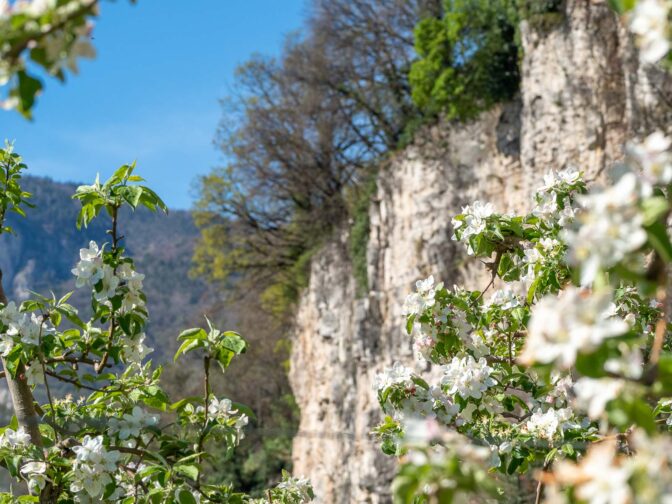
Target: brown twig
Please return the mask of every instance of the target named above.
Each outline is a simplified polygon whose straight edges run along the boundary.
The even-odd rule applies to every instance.
[[[491,271],[491,277],[489,282],[476,299],[476,301],[480,300],[484,295],[487,290],[493,285],[496,279],[499,266],[503,253],[499,248],[496,252],[496,255],[494,261],[486,264],[486,268]]]
[[[659,284],[656,299],[662,307],[662,312],[661,316],[657,322],[655,328],[655,333],[649,362],[654,365],[658,362],[660,355],[664,343],[667,326],[667,277],[666,279],[667,273],[664,269],[662,275],[665,281]]]

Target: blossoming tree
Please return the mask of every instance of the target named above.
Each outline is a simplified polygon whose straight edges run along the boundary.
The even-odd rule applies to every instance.
[[[671,214],[672,140],[661,130],[627,145],[625,162],[613,167],[605,185],[587,187],[580,171],[550,172],[534,197],[532,212],[522,215],[500,214],[491,204],[473,203],[453,219],[454,239],[464,244],[468,254],[485,262],[488,272],[481,292],[436,284],[433,277],[417,282],[416,291],[406,298],[407,329],[423,370],[431,363],[431,372],[422,374],[399,363],[379,374],[375,384],[385,420],[376,430],[386,453],[403,457],[394,485],[395,498],[402,503],[503,501],[508,502],[655,503],[672,501],[672,345],[668,295],[672,246],[668,229]],[[668,55],[672,3],[666,0],[612,1],[624,13],[639,46],[642,62],[652,64]]]
[[[268,491],[266,499],[254,500],[224,484],[207,484],[203,478],[203,463],[208,457],[207,444],[214,441],[232,451],[241,439],[250,414],[248,408],[216,395],[209,382],[213,365],[225,371],[234,357],[244,353],[247,344],[237,332],[221,332],[208,322],[206,328],[187,329],[177,337],[182,343],[174,358],[197,351],[203,362],[203,395],[172,402],[160,386],[161,369],[145,359],[152,350],[146,346],[145,327],[149,316],[143,291],[144,276],[135,269],[133,259],[125,254],[119,217],[122,206],[167,211],[163,201],[150,189],[142,184],[133,164],[120,167],[109,180],[79,187],[73,197],[82,203],[76,225],[85,226],[103,213],[109,221],[109,243],[92,243],[80,252],[80,258],[73,270],[77,288],[91,291],[91,317],[85,321],[68,301],[70,295],[45,297],[39,296],[17,305],[0,290],[0,353],[15,415],[9,425],[0,429],[0,464],[16,479],[27,483],[28,495],[13,492],[0,494],[0,502],[161,502],[261,502],[300,503],[312,499],[312,490],[306,481],[285,476],[282,483]],[[9,145],[0,151],[0,231],[11,232],[5,219],[9,211],[25,215],[31,197],[19,187],[25,165]],[[71,393],[59,398],[54,391],[70,389],[72,393],[86,394],[74,400]]]
[[[299,504],[313,499],[312,489],[306,480],[283,475],[283,481],[255,500],[225,484],[206,481],[203,469],[210,443],[218,443],[218,452],[231,453],[241,439],[251,411],[244,406],[216,395],[209,380],[215,364],[225,372],[234,357],[245,352],[246,342],[234,331],[221,332],[207,320],[207,328],[192,328],[179,334],[180,346],[174,359],[188,353],[199,353],[203,363],[203,395],[172,402],[160,386],[161,369],[146,359],[152,350],[146,346],[145,326],[149,318],[143,286],[144,277],[124,250],[119,211],[124,207],[168,211],[163,201],[134,173],[135,164],[121,166],[107,181],[79,187],[73,197],[82,203],[76,226],[86,226],[103,213],[109,220],[109,242],[83,248],[73,271],[78,289],[88,289],[91,295],[90,317],[86,319],[68,302],[70,295],[43,297],[38,295],[18,305],[7,298],[0,282],[0,356],[14,414],[8,426],[0,428],[0,464],[20,485],[0,495],[0,502],[68,503],[73,502],[147,502],[152,503],[243,502]],[[90,42],[91,21],[98,13],[99,0],[0,0],[0,108],[15,109],[28,118],[42,84],[33,73],[39,68],[63,81],[66,69],[77,72],[76,59],[95,55]],[[25,217],[31,195],[21,189],[21,177],[26,167],[10,143],[0,150],[0,233],[12,233],[5,219],[10,211]]]

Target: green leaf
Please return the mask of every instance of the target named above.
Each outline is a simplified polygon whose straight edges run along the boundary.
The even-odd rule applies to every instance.
[[[170,410],[178,410],[187,405],[187,404],[202,403],[204,402],[204,398],[200,396],[189,396],[178,401],[170,405]]]
[[[27,74],[24,70],[17,72],[18,82],[18,93],[11,93],[19,99],[19,104],[17,109],[22,115],[28,119],[32,118],[31,109],[34,105],[36,94],[42,89],[42,85],[40,81]]]
[[[667,201],[664,197],[656,196],[643,200],[642,205],[643,223],[645,226],[649,226],[653,224],[668,211],[669,207]]]
[[[660,256],[660,257],[668,263],[672,262],[672,248],[665,224],[661,221],[657,221],[645,228],[648,236],[648,240],[650,244]]]
[[[245,352],[247,347],[247,343],[239,334],[232,331],[228,331],[224,333],[224,337],[221,341],[220,345],[224,348],[236,354],[240,354]]]
[[[178,341],[183,340],[191,340],[195,339],[202,340],[207,340],[207,334],[204,329],[200,328],[191,328],[184,331],[180,333],[178,337]]]
[[[414,323],[416,316],[415,314],[412,314],[408,316],[406,323],[406,331],[408,335],[411,335],[413,329]]]
[[[179,504],[197,504],[196,500],[193,496],[191,492],[184,489],[180,490],[177,495],[177,499]]]
[[[192,339],[184,341],[177,351],[174,357],[174,363],[178,359],[180,355],[185,354],[199,347],[203,346],[202,340]]]
[[[196,465],[178,465],[174,467],[174,472],[190,478],[195,481],[196,481],[198,477],[199,469]]]
[[[135,209],[138,205],[141,198],[143,190],[139,187],[135,186],[128,186],[123,193],[123,198],[128,202],[131,207]]]

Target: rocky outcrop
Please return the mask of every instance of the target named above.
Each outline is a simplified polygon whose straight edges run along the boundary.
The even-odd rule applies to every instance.
[[[290,378],[301,412],[301,425],[294,444],[295,473],[311,478],[321,503],[374,503],[390,501],[389,484],[395,462],[382,455],[369,432],[381,418],[371,382],[375,373],[395,360],[412,361],[409,338],[404,334],[401,307],[415,280],[433,273],[449,285],[463,282],[476,289],[480,284],[477,269],[451,241],[450,217],[466,203],[479,199],[493,202],[500,211],[526,210],[531,195],[546,171],[574,166],[583,170],[589,178],[598,178],[610,164],[621,157],[625,139],[645,133],[672,120],[672,84],[663,72],[653,68],[641,68],[623,25],[603,1],[567,0],[564,14],[549,25],[525,21],[521,27],[523,48],[521,96],[517,102],[495,108],[469,124],[439,124],[420,135],[415,144],[393,157],[381,171],[376,198],[370,209],[371,230],[368,246],[369,294],[358,300],[347,249],[347,233],[332,240],[312,262],[310,283],[301,300],[296,319]]]

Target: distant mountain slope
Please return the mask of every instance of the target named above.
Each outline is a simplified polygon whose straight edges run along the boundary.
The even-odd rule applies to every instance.
[[[58,296],[74,289],[74,282],[70,270],[78,259],[79,249],[86,246],[91,239],[100,243],[109,241],[105,231],[110,222],[104,214],[87,229],[77,230],[75,224],[79,203],[71,199],[77,184],[58,183],[46,178],[26,177],[24,181],[25,190],[31,192],[36,208],[29,210],[26,219],[12,215],[11,224],[17,236],[0,236],[0,267],[4,274],[3,282],[10,299],[21,300],[29,296],[29,291],[46,294],[53,288]],[[203,309],[203,303],[214,304],[213,291],[203,281],[189,278],[188,273],[194,245],[199,233],[188,211],[172,211],[166,215],[141,209],[134,213],[125,211],[120,219],[120,231],[125,237],[124,241],[128,251],[136,260],[137,269],[146,275],[145,287],[150,315],[148,335],[162,360],[173,347],[176,336],[185,324],[197,322]],[[88,301],[86,292],[80,291],[73,296],[72,303],[80,309],[86,309]]]

